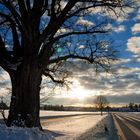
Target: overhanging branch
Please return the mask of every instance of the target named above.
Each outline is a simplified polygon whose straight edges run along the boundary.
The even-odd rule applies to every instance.
[[[11,13],[15,20],[20,30],[22,31],[22,29],[20,21],[22,21],[22,20],[19,14],[13,6],[11,2],[9,1],[2,0],[4,5],[5,6],[6,6]]]
[[[56,80],[51,74],[44,72],[43,74],[47,77],[48,77],[55,83],[64,85],[62,84],[64,84],[64,80]]]
[[[106,33],[109,31],[104,30],[106,31],[102,30],[94,30],[92,31],[76,31],[78,32],[75,31],[63,34],[58,36],[54,38],[54,41],[56,41],[62,38],[73,35],[79,35],[92,34],[102,33]]]
[[[72,58],[78,59],[85,60],[91,63],[92,63],[95,61],[91,58],[89,58],[85,56],[86,57],[78,55],[71,54],[69,55],[63,56],[56,58],[53,59],[49,61],[50,64],[57,63],[61,61],[62,61]]]

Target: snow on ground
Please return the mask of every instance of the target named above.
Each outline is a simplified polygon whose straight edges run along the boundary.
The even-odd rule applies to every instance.
[[[70,115],[83,114],[100,114],[100,112],[90,112],[76,111],[42,111],[44,110],[40,111],[40,116],[42,117],[47,116],[51,117],[50,116],[52,117],[53,116],[61,116]]]
[[[12,127],[8,128],[5,126],[1,124],[0,127],[0,140],[55,140],[53,139],[60,140],[118,140],[116,134],[117,134],[115,128],[114,130],[114,126],[112,118],[110,115],[105,114],[101,117],[99,112],[80,112],[74,111],[76,112],[70,111],[41,111],[41,117],[43,128],[46,132],[41,132],[36,128],[28,129],[30,128],[20,128]],[[105,131],[105,127],[107,127],[107,131]]]
[[[110,114],[103,119],[97,124],[95,125],[97,126],[93,127],[84,133],[75,140],[119,140],[118,138],[117,131],[115,127],[113,119],[111,115]]]
[[[50,119],[50,122],[49,120],[45,123],[43,119],[43,128],[48,130],[52,132],[52,134],[55,138],[57,140],[71,140],[75,139],[85,132],[92,128],[93,127],[104,118],[107,116],[106,114],[102,116],[101,117],[100,113],[94,112],[58,112],[59,116],[64,115],[69,116],[67,117],[53,118],[53,120]],[[81,114],[81,115],[77,115],[77,114]],[[84,114],[86,114],[87,115],[82,115]]]
[[[125,113],[127,114],[140,119],[140,112],[129,112]]]
[[[41,132],[38,128],[33,128],[31,129],[27,128],[11,127],[9,128],[4,125],[1,124],[0,127],[0,140],[54,140],[53,136],[48,132],[48,133]]]

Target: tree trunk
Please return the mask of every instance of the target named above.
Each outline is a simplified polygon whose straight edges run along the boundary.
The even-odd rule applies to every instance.
[[[101,106],[101,115],[102,117],[103,108]]]
[[[42,78],[42,75],[41,70],[38,66],[38,63],[33,59],[29,61],[29,58],[28,61],[24,62],[23,63],[17,70],[14,74],[10,75],[11,79],[12,87],[12,94],[10,106],[9,114],[7,122],[7,126],[15,125],[23,127],[25,126],[28,127],[37,127],[41,128],[39,115],[40,101],[39,95],[40,91],[40,86]]]

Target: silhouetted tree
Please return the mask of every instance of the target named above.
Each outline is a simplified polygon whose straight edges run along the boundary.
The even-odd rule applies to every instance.
[[[106,110],[108,111],[108,114],[111,109],[111,107],[110,106],[106,106]]]
[[[6,125],[7,119],[5,116],[5,110],[9,108],[8,107],[7,104],[3,101],[3,97],[1,97],[0,106],[0,112],[4,120],[4,121]]]
[[[107,100],[105,96],[101,95],[99,95],[99,97],[98,95],[94,101],[95,104],[97,108],[101,111],[101,116],[104,108],[105,109],[108,105],[109,103]]]
[[[62,62],[67,60],[72,61],[73,59],[77,59],[84,60],[95,65],[96,69],[101,67],[108,71],[109,65],[114,58],[114,52],[111,47],[109,43],[105,41],[98,41],[95,36],[96,34],[103,33],[107,33],[106,24],[103,20],[101,21],[95,16],[97,7],[103,8],[104,10],[109,12],[112,11],[116,14],[118,13],[118,9],[120,9],[124,6],[129,3],[131,6],[132,1],[118,0],[93,0],[89,1],[71,0],[0,0],[0,66],[6,71],[7,71],[10,77],[12,85],[12,92],[9,115],[8,117],[7,126],[11,126],[15,120],[19,119],[19,118],[25,122],[25,126],[30,127],[39,127],[41,128],[39,116],[39,100],[40,86],[42,79],[42,74],[49,78],[54,82],[56,82],[60,84],[64,84],[64,80],[67,76],[66,70],[62,67]],[[90,16],[92,16],[91,19],[95,18],[95,23],[89,23],[84,20]],[[89,14],[92,10],[93,14]],[[77,39],[74,37],[78,36]]]
[[[138,105],[136,103],[134,106],[134,110],[137,111],[138,111]]]
[[[130,102],[129,105],[130,110],[133,111],[134,109],[134,103],[132,102]]]

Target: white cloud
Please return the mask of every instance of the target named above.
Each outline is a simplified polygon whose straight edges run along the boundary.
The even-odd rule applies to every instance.
[[[106,24],[108,25],[104,28],[107,30],[109,30],[113,28],[112,24],[108,23],[110,24]]]
[[[105,8],[101,7],[103,8],[99,7],[95,7],[97,8],[89,8],[88,10],[89,14],[101,14],[102,16],[106,16],[112,19],[118,21],[116,22],[121,23],[129,19],[129,14],[133,12],[134,12],[134,8],[127,7],[123,7],[123,11],[122,9],[118,7],[117,9],[117,7],[113,10],[109,10]]]
[[[58,35],[70,32],[71,30],[67,28],[62,28],[64,27],[60,28],[57,32],[56,35]]]
[[[89,8],[88,10],[89,14],[94,14],[101,13],[102,12],[101,7],[97,7],[93,8]]]
[[[76,24],[80,25],[89,26],[93,26],[95,24],[93,22],[86,20],[80,17],[77,21]]]
[[[132,33],[135,34],[140,33],[140,23],[136,23],[131,29]]]
[[[84,49],[86,47],[84,45],[80,45],[79,48],[80,49]]]
[[[129,14],[133,12],[134,12],[134,8],[126,7],[124,8],[123,9],[123,10],[119,8],[115,8],[114,11],[112,10],[108,12],[108,10],[105,14],[111,18],[111,19],[115,20],[119,23],[121,23],[128,20],[129,18]]]
[[[140,37],[133,37],[129,39],[128,38],[127,47],[128,51],[132,52],[136,54],[139,54],[140,52]]]
[[[115,27],[114,26],[113,31],[115,31],[117,33],[124,32],[125,30],[125,26],[123,25],[119,25],[121,26]]]
[[[136,20],[140,20],[140,14],[139,14],[133,19]]]
[[[125,30],[125,26],[124,25],[116,26],[118,27],[113,27],[112,24],[108,24],[105,28],[107,30],[111,29],[113,31],[117,33],[124,32]]]

